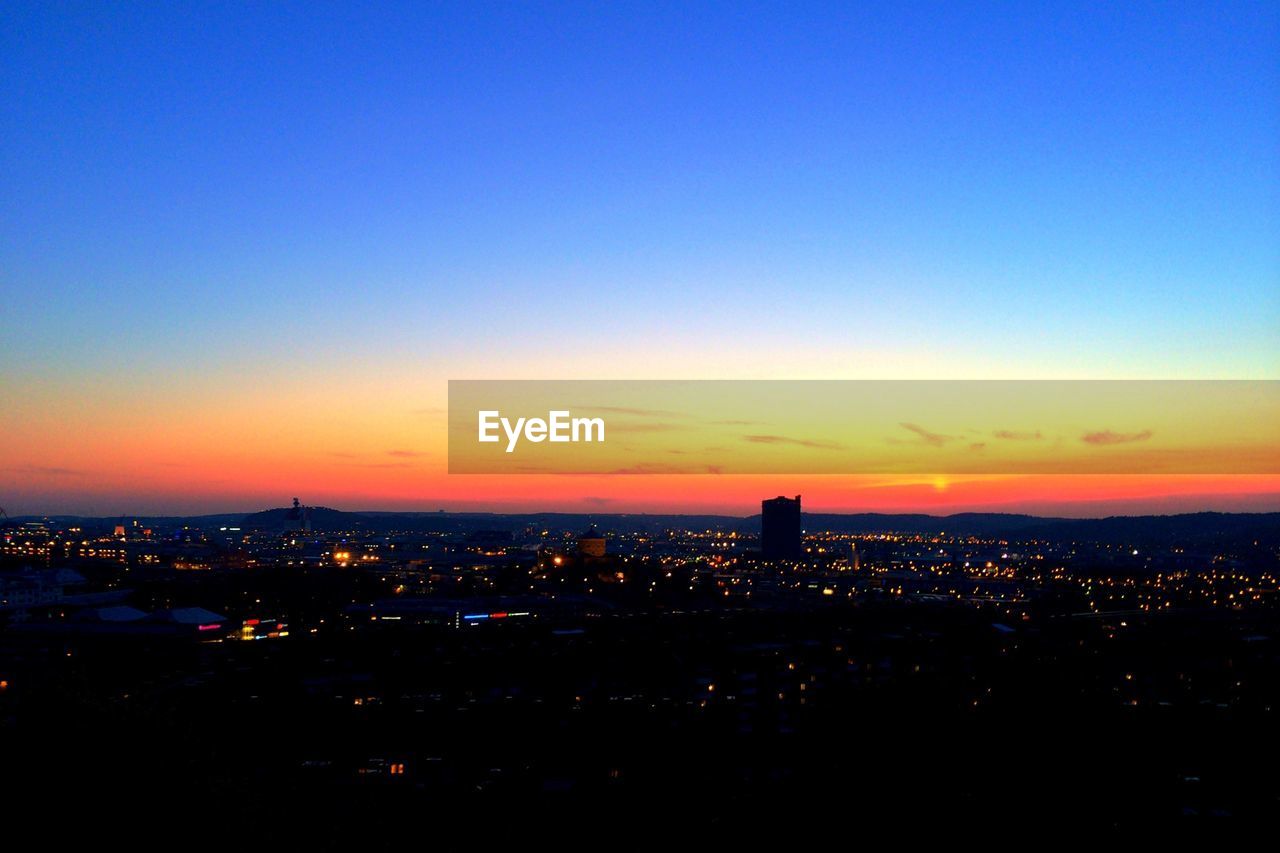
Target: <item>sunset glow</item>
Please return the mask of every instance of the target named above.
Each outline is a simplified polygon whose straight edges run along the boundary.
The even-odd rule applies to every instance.
[[[573,56],[528,33],[542,26],[531,11],[483,25],[458,12],[314,23],[316,44],[340,41],[343,49],[294,63],[287,13],[263,12],[253,73],[265,83],[238,100],[218,82],[245,73],[234,13],[208,10],[190,20],[156,9],[120,26],[54,15],[34,6],[9,21],[33,35],[9,44],[5,161],[4,311],[0,313],[0,502],[10,513],[220,511],[278,504],[293,494],[347,509],[576,508],[749,510],[758,493],[807,491],[806,506],[851,509],[1051,506],[1081,512],[1172,508],[1280,508],[1275,478],[1037,478],[913,485],[882,478],[682,479],[674,492],[666,479],[469,479],[444,473],[448,379],[1272,379],[1280,377],[1280,213],[1274,201],[1277,75],[1259,27],[1122,15],[1118,26],[1161,33],[1104,43],[1045,19],[1012,23],[1008,75],[943,34],[973,23],[959,8],[945,25],[921,15],[755,20],[741,36],[753,55],[774,56],[768,78],[741,78],[701,59],[697,22],[687,41],[668,45],[663,27],[569,15],[563,37],[597,49]],[[823,79],[824,107],[796,111],[791,95]],[[153,44],[167,45],[163,69],[133,61]],[[678,58],[650,67],[653,38]],[[1207,35],[1222,29],[1241,44],[1224,51]],[[189,115],[217,116],[218,134],[188,122]],[[368,78],[391,55],[403,73]],[[1163,95],[1170,74],[1183,81],[1178,99]],[[487,48],[452,52],[475,38]],[[486,91],[485,111],[467,104]]]

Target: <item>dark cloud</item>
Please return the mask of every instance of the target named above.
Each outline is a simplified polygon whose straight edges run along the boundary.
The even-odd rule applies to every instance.
[[[46,466],[25,465],[8,468],[8,470],[16,473],[58,477],[77,477],[84,476],[87,472],[79,470],[62,467]]]
[[[684,425],[665,423],[623,423],[619,424],[609,423],[606,428],[610,434],[625,433],[648,433],[674,431],[686,429]]]
[[[819,441],[804,439],[798,439],[784,436],[772,435],[745,435],[743,440],[754,443],[777,445],[785,445],[803,447],[812,449],[837,450],[843,449],[841,445],[831,442]]]
[[[955,440],[955,436],[946,435],[932,432],[917,424],[904,422],[899,424],[900,427],[917,435],[924,444],[935,447],[941,447],[951,441]]]
[[[1153,435],[1152,430],[1148,429],[1133,433],[1119,433],[1109,430],[1087,433],[1081,438],[1082,442],[1097,446],[1108,446],[1149,440]]]
[[[1032,432],[1005,430],[997,430],[992,433],[993,437],[1004,440],[1020,441],[1039,440],[1043,439],[1042,433],[1038,430]]]
[[[415,458],[427,455],[421,452],[408,450],[388,450],[387,454],[394,457],[407,458]]]
[[[676,466],[663,463],[640,463],[635,465],[604,472],[608,475],[641,475],[701,473],[700,469],[687,466]]]

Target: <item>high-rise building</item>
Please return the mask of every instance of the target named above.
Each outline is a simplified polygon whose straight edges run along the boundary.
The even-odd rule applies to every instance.
[[[762,500],[761,529],[761,545],[763,557],[767,559],[799,559],[803,556],[802,543],[801,498],[798,494],[793,500],[782,496],[769,500]]]
[[[606,538],[593,527],[579,536],[577,541],[578,551],[582,557],[603,558],[606,554]]]

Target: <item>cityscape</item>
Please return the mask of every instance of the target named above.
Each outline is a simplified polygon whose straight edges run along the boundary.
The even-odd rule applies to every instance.
[[[0,847],[84,851],[119,844],[132,851],[784,851],[909,843],[1213,845],[1270,837],[1280,811],[1280,2],[1237,0],[1108,3],[536,0],[114,3],[8,0],[0,10]]]
[[[273,842],[399,847],[428,833],[444,847],[465,846],[480,825],[492,844],[556,836],[567,813],[587,839],[628,829],[622,846],[657,844],[677,827],[691,843],[793,838],[797,819],[827,812],[880,825],[925,811],[938,821],[964,820],[976,810],[1013,830],[1065,819],[1089,829],[1270,820],[1280,803],[1275,717],[1280,707],[1280,514],[1205,514],[1076,520],[1001,514],[935,516],[807,514],[799,497],[778,496],[750,517],[469,513],[354,513],[293,503],[244,516],[8,519],[0,533],[0,709],[12,764],[30,790],[72,797],[86,822],[141,823],[159,832],[217,813],[223,832]],[[315,808],[330,816],[320,825],[306,819]]]

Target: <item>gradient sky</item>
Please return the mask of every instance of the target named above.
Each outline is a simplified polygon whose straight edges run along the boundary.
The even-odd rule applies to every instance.
[[[1280,6],[1223,2],[1196,4],[763,4],[378,4],[5,4],[0,14],[0,502],[10,513],[232,511],[302,499],[349,509],[714,509],[749,513],[764,494],[805,492],[814,509],[1020,508],[1073,512],[1183,508],[1280,508],[1276,478],[1021,478],[937,484],[850,478],[602,478],[597,482],[447,476],[443,454],[447,378],[1280,378]]]

